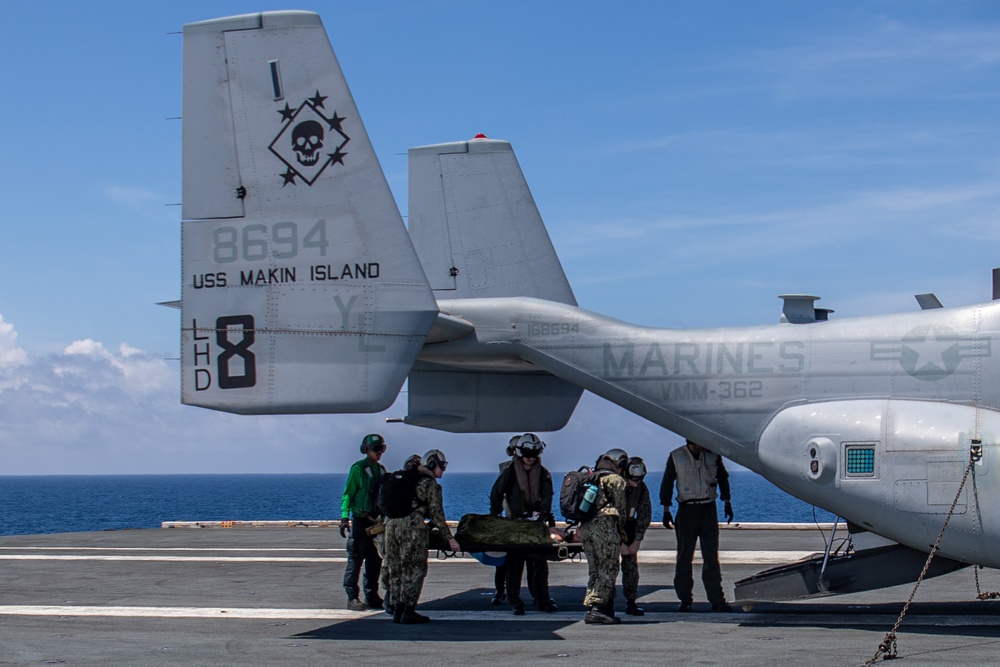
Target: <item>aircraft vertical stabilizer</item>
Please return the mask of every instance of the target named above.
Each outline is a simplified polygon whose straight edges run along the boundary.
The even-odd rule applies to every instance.
[[[409,232],[431,285],[444,310],[453,300],[511,297],[534,297],[575,306],[576,301],[509,141],[478,139],[413,148],[409,152]],[[432,363],[418,362],[409,376],[407,422],[451,432],[548,431],[561,429],[572,415],[583,389],[541,370],[475,370],[448,368]]]
[[[478,139],[413,148],[409,152],[409,232],[428,278],[439,299],[527,296],[574,305],[576,301],[509,141]]]
[[[183,403],[240,413],[369,412],[385,409],[395,398],[437,314],[437,306],[318,15],[291,11],[238,16],[188,25],[184,27],[182,391]]]

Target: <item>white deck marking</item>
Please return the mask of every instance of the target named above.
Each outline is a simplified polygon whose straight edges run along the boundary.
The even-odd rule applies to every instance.
[[[345,610],[321,609],[304,609],[185,607],[152,607],[51,605],[1,605],[0,615],[84,617],[184,618],[253,619],[311,619],[352,620],[385,613],[375,610],[364,612],[356,612]]]
[[[76,547],[72,546],[52,547],[18,546],[0,546],[0,551],[87,551],[160,552],[182,551],[189,552],[336,552],[345,553],[345,548],[222,548],[200,547],[100,547],[82,546]]]
[[[294,549],[285,550],[277,549],[124,549],[105,548],[101,549],[62,547],[59,551],[140,551],[146,554],[106,554],[21,553],[17,554],[0,553],[0,561],[32,560],[73,561],[172,562],[209,562],[342,563],[347,561],[345,556],[286,556],[272,555],[250,556],[215,555],[187,555],[159,554],[155,552],[172,552],[181,551],[190,552],[225,553],[236,551],[264,552],[301,551]],[[784,564],[811,557],[816,552],[798,551],[720,551],[721,564]],[[639,562],[650,564],[674,564],[676,552],[666,550],[639,551]],[[435,557],[432,553],[428,559],[431,564],[443,563],[462,564],[479,563],[468,555],[441,560]],[[8,550],[31,551],[53,551],[58,549],[38,549],[27,547],[7,547]],[[700,555],[695,554],[695,562],[701,562]],[[333,553],[344,551],[332,549],[327,551]]]
[[[351,621],[370,619],[374,622],[391,622],[388,616],[377,610],[362,612],[334,609],[181,607],[160,607],[45,605],[1,605],[0,616],[31,616],[60,617],[65,619],[89,617],[142,618],[190,618],[228,620],[306,620]],[[696,606],[696,612],[687,614],[672,612],[647,612],[642,622],[713,622],[751,624],[760,623],[764,627],[776,621],[784,625],[807,626],[819,622],[831,626],[884,626],[896,615],[856,607],[849,613],[817,613],[804,610],[800,613],[705,613]],[[541,620],[574,623],[583,623],[582,610],[566,611],[543,615],[532,614],[522,617],[514,617],[506,610],[460,610],[427,611],[435,621],[491,621],[507,623],[537,623]],[[915,615],[907,618],[907,626],[944,627],[1000,627],[1000,618],[980,615]],[[623,617],[624,625],[633,622],[629,617]]]

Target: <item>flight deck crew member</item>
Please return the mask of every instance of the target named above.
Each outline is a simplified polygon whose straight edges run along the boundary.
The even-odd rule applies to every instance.
[[[550,472],[542,465],[540,457],[545,445],[534,433],[526,433],[518,439],[511,463],[502,469],[491,490],[490,499],[490,513],[498,517],[506,506],[507,516],[516,519],[525,519],[545,522],[550,526],[554,524],[554,517],[552,513],[553,485]],[[549,594],[548,577],[548,562],[543,558],[527,558],[523,555],[512,551],[506,556],[506,592],[515,615],[524,615],[524,604],[520,595],[521,582],[525,564],[528,564],[529,589],[539,610],[547,612],[559,611]]]
[[[730,495],[729,477],[720,456],[687,439],[686,444],[674,450],[669,456],[660,492],[660,501],[664,509],[663,526],[669,528],[676,526],[677,552],[674,585],[680,603],[678,611],[691,612],[693,599],[693,582],[692,565],[695,546],[699,539],[703,559],[702,578],[706,594],[714,612],[730,612],[731,608],[726,601],[722,586],[721,568],[719,561],[719,532],[716,499],[722,498],[726,519],[732,522],[733,514]],[[676,522],[670,513],[674,483],[677,487],[678,508]]]
[[[631,457],[624,471],[624,478],[626,482],[625,495],[626,510],[624,527],[626,538],[621,545],[622,588],[626,603],[625,614],[643,617],[645,611],[637,605],[639,573],[637,555],[642,541],[651,522],[651,502],[648,488],[644,481],[647,471],[642,457]]]
[[[413,512],[402,518],[387,518],[385,522],[385,564],[388,582],[387,597],[393,608],[393,622],[407,624],[425,623],[431,621],[428,617],[415,612],[427,570],[429,527],[425,520],[439,529],[448,542],[451,550],[456,552],[461,550],[446,523],[442,500],[442,490],[437,481],[443,476],[447,466],[445,456],[440,450],[432,449],[424,455],[417,469],[421,476],[414,489]]]
[[[351,466],[341,501],[341,514],[340,533],[346,539],[347,564],[344,573],[343,583],[348,599],[347,608],[354,611],[363,611],[367,609],[382,609],[383,601],[378,591],[382,560],[376,548],[373,536],[365,531],[376,523],[376,510],[372,506],[371,493],[374,484],[386,471],[379,461],[386,448],[385,440],[378,434],[369,434],[364,437],[360,448],[365,457]],[[359,577],[363,564],[364,570],[362,580],[365,597],[365,603],[359,599]]]
[[[494,575],[495,593],[490,604],[494,606],[498,606],[504,603],[507,599],[506,590],[506,578],[508,567],[507,559],[500,565],[496,566]],[[506,454],[508,459],[499,464],[499,469],[502,476],[505,469],[510,466],[514,455],[514,449],[521,435],[518,434],[511,437],[506,448]],[[505,500],[503,506],[504,513],[509,511]],[[529,583],[530,585],[531,575],[529,571]]]
[[[584,619],[586,624],[614,624],[622,621],[615,616],[614,605],[615,588],[619,570],[620,546],[624,538],[623,519],[626,510],[625,501],[625,482],[621,475],[629,457],[625,451],[616,448],[608,451],[597,460],[595,470],[603,473],[599,478],[596,502],[598,507],[596,515],[581,523],[581,533],[584,550],[588,564],[588,583],[584,603],[589,609]]]

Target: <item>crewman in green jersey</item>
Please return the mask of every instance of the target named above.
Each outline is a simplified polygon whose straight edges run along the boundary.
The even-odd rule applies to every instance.
[[[382,560],[375,546],[374,539],[366,530],[377,522],[377,511],[372,502],[372,489],[375,483],[385,472],[385,468],[379,461],[386,448],[385,440],[380,434],[368,434],[362,440],[361,451],[366,456],[352,465],[349,471],[341,503],[341,515],[340,534],[346,538],[347,565],[345,569],[343,583],[348,599],[347,608],[354,611],[363,611],[369,609],[382,609],[384,603],[378,591]],[[359,579],[363,563],[364,569],[362,580],[365,597],[364,603],[360,600]]]

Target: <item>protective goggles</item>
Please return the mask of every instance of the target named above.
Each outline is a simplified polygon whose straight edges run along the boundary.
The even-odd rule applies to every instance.
[[[626,470],[626,476],[630,479],[642,479],[648,473],[643,462],[636,461],[629,464]]]

